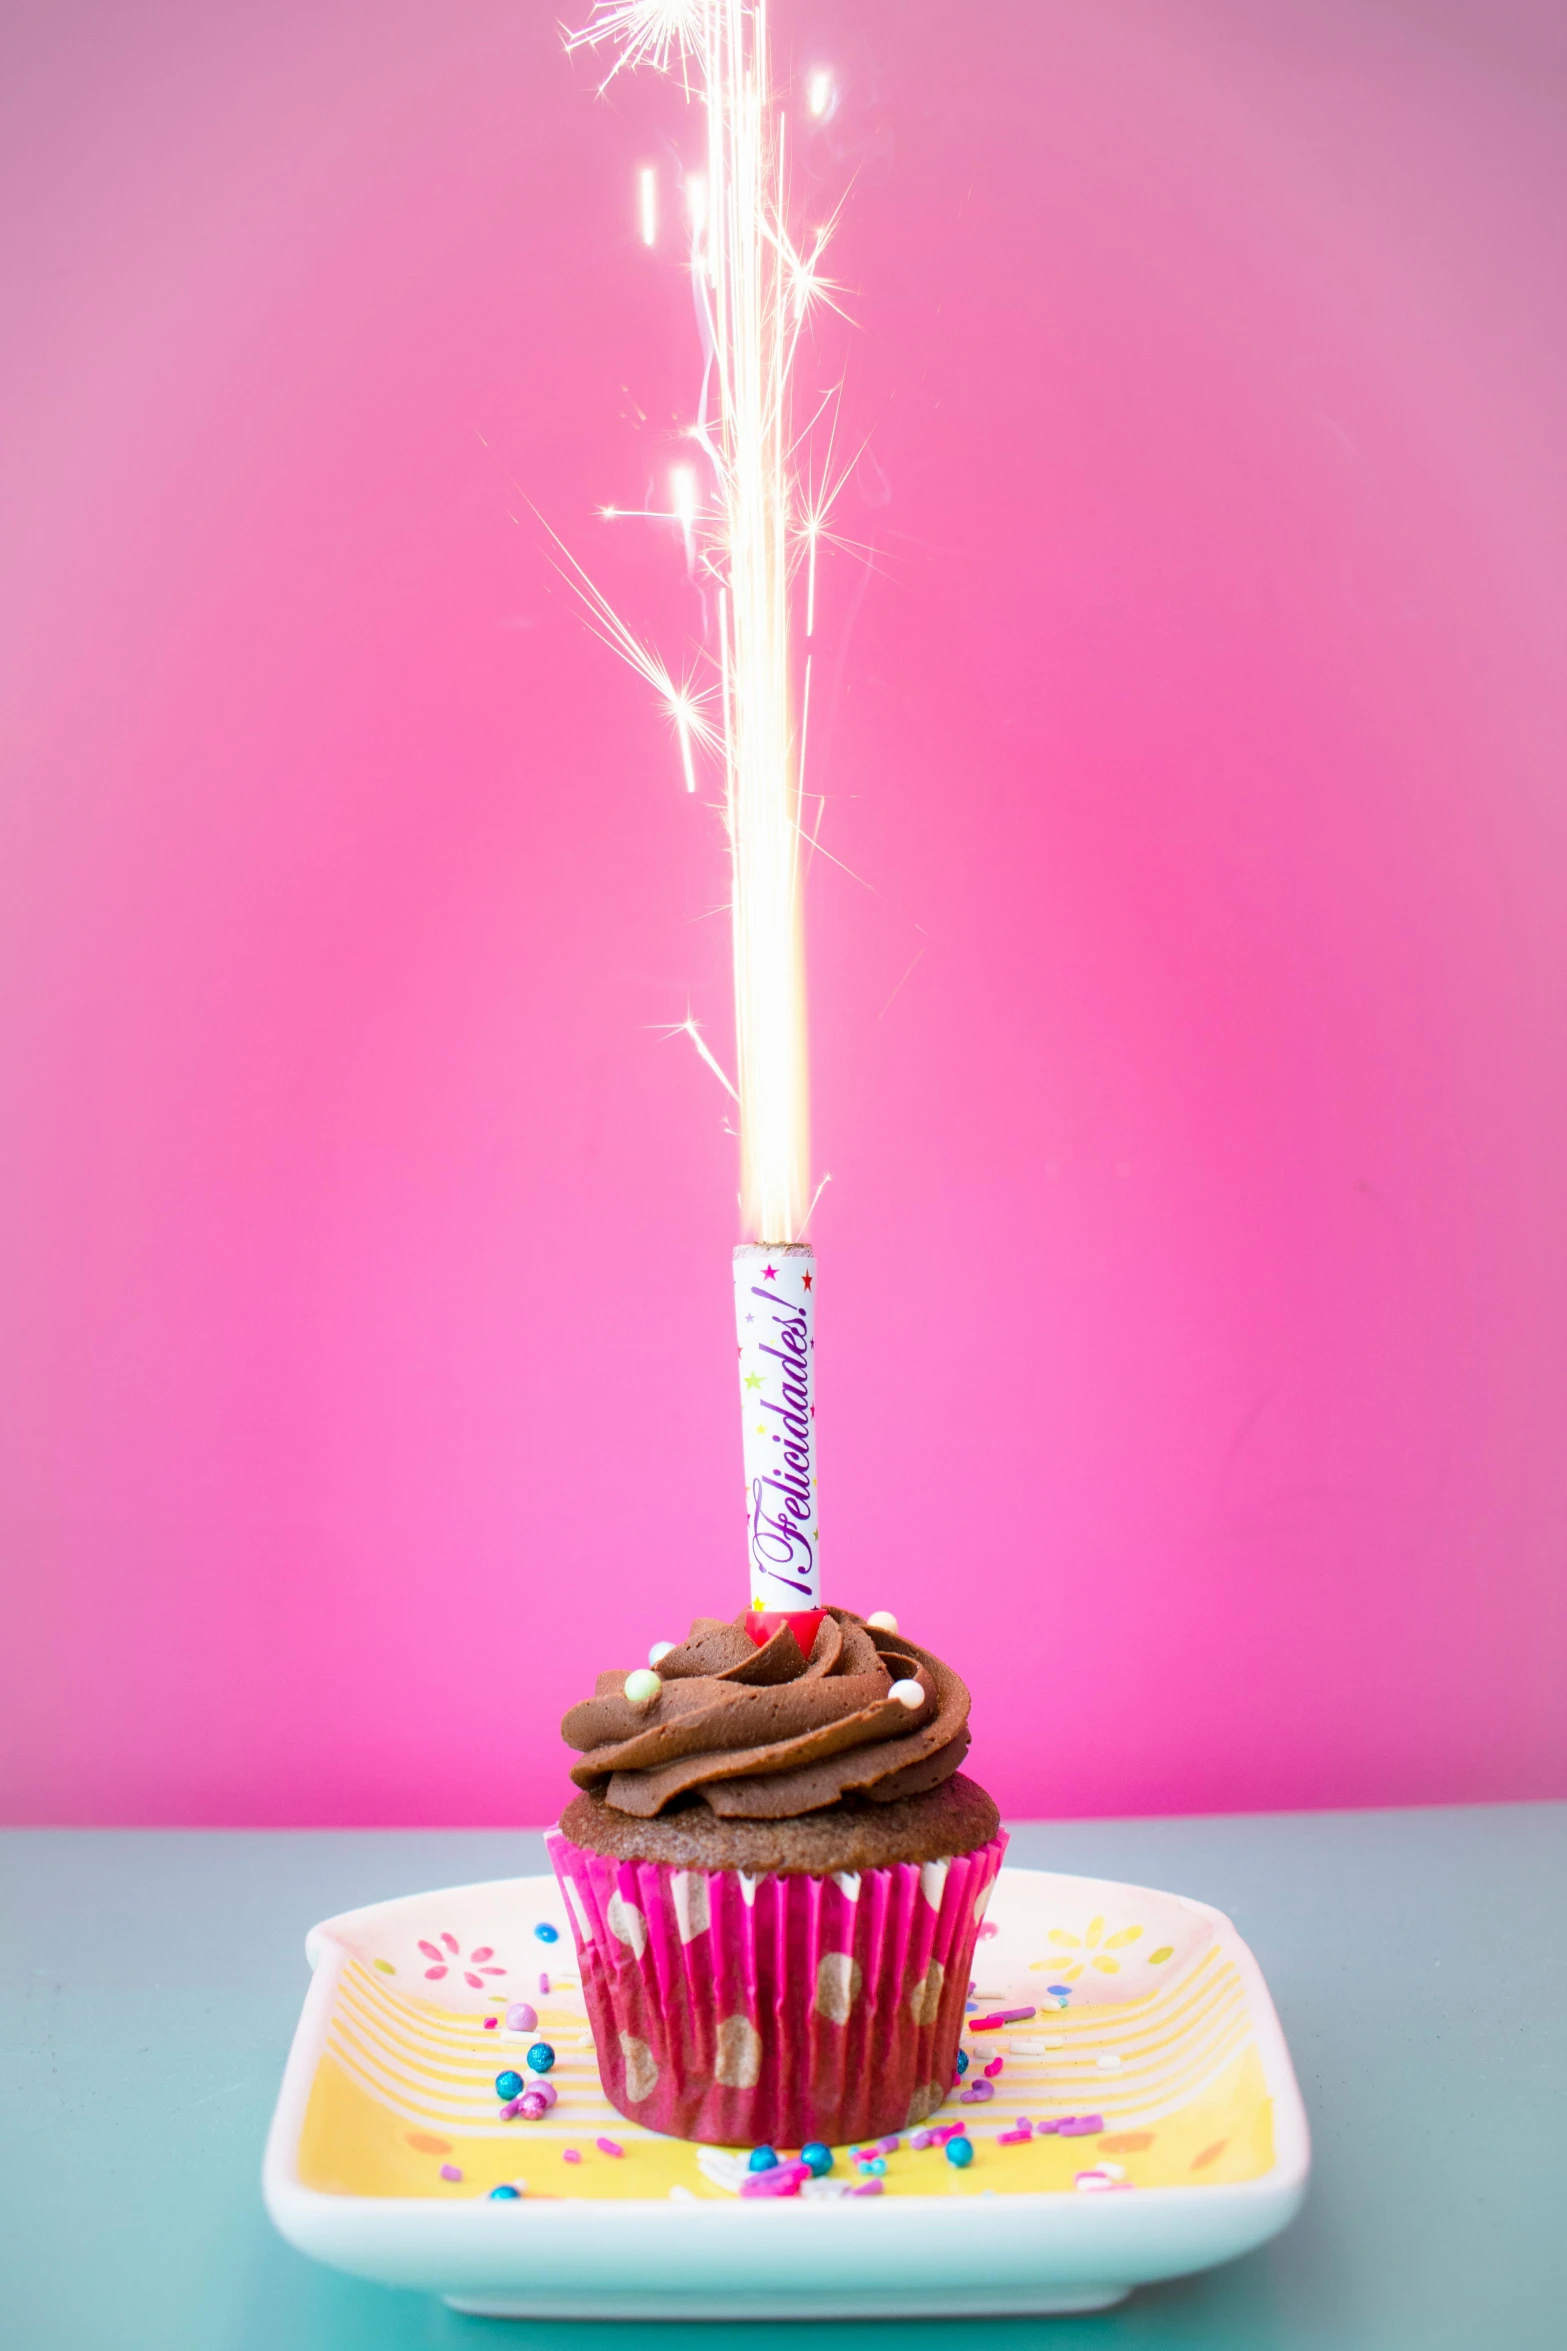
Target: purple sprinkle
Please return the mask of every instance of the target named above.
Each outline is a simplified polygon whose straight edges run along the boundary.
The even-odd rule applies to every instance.
[[[541,1973],[538,1980],[538,1988],[541,1995],[548,1995],[550,1991],[550,1979],[548,1973]]]
[[[878,2195],[884,2193],[882,2179],[873,2177],[846,2191],[848,2196],[855,2197]]]
[[[879,2151],[886,2155],[899,2151],[902,2142],[898,2136],[894,2135],[882,2138],[879,2143]]]
[[[580,2152],[573,2148],[567,2148],[562,2151],[564,2161],[571,2164],[579,2164],[582,2160]]]
[[[615,2158],[623,2157],[624,2151],[622,2146],[608,2137],[600,2136],[595,2143],[598,2150],[607,2156]]]
[[[920,2151],[928,2148],[936,2142],[934,2134],[927,2130],[921,2129],[912,2134],[910,2145],[913,2150]]]
[[[1084,2116],[1063,2118],[1056,2127],[1060,2135],[1069,2136],[1098,2135],[1105,2127],[1102,2115],[1095,2114]]]
[[[982,2076],[959,2094],[959,2103],[974,2103],[987,2102],[995,2097],[995,2082]]]
[[[450,2164],[444,2164],[440,2166],[439,2176],[442,2180],[453,2183],[460,2183],[464,2177],[460,2168]]]
[[[742,2181],[740,2192],[742,2197],[790,2197],[798,2195],[805,2181],[812,2176],[811,2167],[797,2158],[759,2172],[747,2174]]]

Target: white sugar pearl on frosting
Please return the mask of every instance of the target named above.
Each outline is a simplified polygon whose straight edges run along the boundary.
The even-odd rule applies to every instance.
[[[651,1704],[659,1696],[662,1686],[661,1678],[653,1671],[646,1669],[637,1669],[627,1675],[623,1693],[632,1704],[639,1706]]]
[[[891,1612],[879,1611],[868,1616],[865,1621],[870,1628],[895,1635],[899,1629],[897,1618]]]
[[[887,1695],[912,1711],[923,1705],[925,1693],[920,1683],[912,1679],[902,1679],[892,1684]]]
[[[665,1656],[672,1652],[676,1644],[666,1641],[654,1642],[650,1649],[648,1661],[650,1668],[656,1668]]]

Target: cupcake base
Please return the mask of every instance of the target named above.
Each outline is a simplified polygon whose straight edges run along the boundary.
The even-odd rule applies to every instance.
[[[900,2131],[931,2114],[951,2087],[978,1930],[1006,1845],[989,1798],[961,1775],[929,1795],[855,1814],[774,1824],[711,1822],[723,1841],[765,1834],[794,1841],[768,1868],[717,1865],[718,1838],[705,1844],[710,1862],[647,1853],[660,1835],[709,1836],[696,1817],[624,1824],[640,1853],[601,1851],[570,1833],[618,1839],[620,1826],[597,1799],[579,1798],[547,1841],[577,1942],[582,1984],[606,2095],[625,2116],[663,2133],[723,2146],[841,2144]],[[922,1811],[928,1831],[912,1857],[855,1867],[859,1835],[881,1839],[876,1814]],[[814,1875],[796,1832],[825,1852],[828,1831],[835,1865]],[[942,1843],[936,1820],[946,1823],[948,1850],[925,1852],[921,1846]],[[965,1848],[961,1822],[984,1837]]]

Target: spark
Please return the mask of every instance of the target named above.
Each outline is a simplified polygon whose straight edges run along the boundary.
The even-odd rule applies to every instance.
[[[796,1239],[811,1210],[802,903],[803,786],[815,617],[817,552],[842,485],[828,451],[822,489],[803,487],[792,415],[793,365],[814,315],[838,304],[825,261],[836,220],[797,233],[789,223],[786,116],[770,77],[767,0],[599,0],[586,26],[567,41],[606,58],[606,80],[640,65],[680,75],[706,117],[703,169],[685,174],[684,194],[705,373],[688,438],[704,459],[700,491],[696,466],[670,468],[670,516],[680,529],[689,575],[704,587],[716,639],[712,696],[691,677],[681,682],[617,617],[575,563],[569,576],[599,632],[655,689],[676,729],[688,790],[695,790],[695,753],[714,751],[722,763],[730,860],[736,1035],[735,1083],[716,1066],[689,1015],[684,1029],[739,1102],[742,1222],[747,1237],[770,1243]],[[805,85],[809,114],[823,120],[837,102],[832,75],[818,70]],[[643,241],[652,243],[652,173],[643,172]],[[800,566],[805,572],[803,636],[790,591]],[[803,675],[796,675],[796,647],[804,642]]]
[[[707,1043],[689,1009],[683,1021],[670,1025],[665,1033],[669,1036],[682,1035],[688,1036],[700,1058],[733,1099],[739,1100],[738,1091]]]
[[[643,167],[639,174],[639,220],[641,240],[645,247],[651,248],[655,245],[657,236],[657,173],[655,167]]]

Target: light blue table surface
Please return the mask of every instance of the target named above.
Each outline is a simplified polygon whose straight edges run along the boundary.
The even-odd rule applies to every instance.
[[[1304,2216],[1268,2248],[1207,2276],[1148,2290],[1093,2318],[816,2324],[811,2351],[1000,2351],[1195,2344],[1208,2351],[1526,2350],[1567,2345],[1567,1805],[1392,1812],[1026,1825],[1014,1830],[1013,1861],[1164,1886],[1217,1903],[1250,1941],[1274,1990],[1312,2120],[1316,2174]],[[35,1831],[0,1836],[0,2343],[9,2351],[471,2351],[488,2340],[521,2351],[666,2351],[691,2328],[465,2320],[432,2300],[371,2287],[311,2264],[276,2238],[259,2202],[262,2139],[307,1978],[301,1939],[313,1920],[384,1896],[545,1867],[541,1839],[523,1833],[204,1833]],[[727,2351],[756,2329],[723,2323],[700,2329],[701,2351]],[[781,2351],[804,2330],[773,2326],[761,2340]]]

